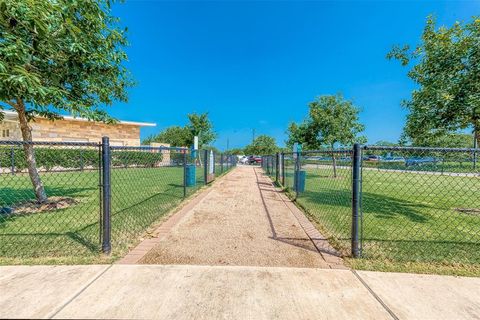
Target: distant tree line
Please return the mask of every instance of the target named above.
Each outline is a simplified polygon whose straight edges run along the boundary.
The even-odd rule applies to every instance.
[[[214,142],[217,136],[212,122],[208,117],[208,113],[196,114],[198,113],[192,113],[187,115],[188,120],[188,124],[184,126],[174,126],[168,127],[158,133],[147,138],[142,141],[142,144],[147,145],[153,142],[163,143],[167,143],[174,147],[189,147],[193,145],[194,137],[198,135],[199,143],[199,148],[204,148],[213,142]]]

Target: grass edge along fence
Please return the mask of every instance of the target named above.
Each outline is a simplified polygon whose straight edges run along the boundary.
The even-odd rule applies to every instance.
[[[191,150],[184,148],[139,146],[133,147],[109,145],[109,138],[104,138],[101,143],[70,142],[40,142],[0,141],[0,244],[0,263],[39,261],[43,259],[56,259],[74,262],[94,261],[102,252],[116,257],[121,255],[144,234],[148,228],[199,188],[225,173],[236,165],[236,158],[230,155],[201,150],[197,151],[193,160]],[[33,145],[37,163],[37,168],[49,200],[41,205],[36,201],[25,160],[24,145]],[[187,166],[193,167],[193,179],[187,180]]]
[[[287,190],[295,200],[318,225],[334,246],[345,256],[376,260],[406,263],[423,263],[471,265],[480,265],[480,167],[478,161],[479,149],[400,147],[363,146],[357,144],[350,149],[304,151],[300,153],[282,153],[264,156],[262,162],[265,173]]]

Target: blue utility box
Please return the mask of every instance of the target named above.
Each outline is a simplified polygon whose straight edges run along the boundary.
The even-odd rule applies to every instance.
[[[196,165],[194,164],[190,164],[186,166],[186,186],[189,187],[194,187],[196,184]]]
[[[294,190],[300,193],[305,191],[306,172],[307,171],[301,170],[299,171],[298,171],[294,177]],[[298,186],[298,190],[297,188]]]

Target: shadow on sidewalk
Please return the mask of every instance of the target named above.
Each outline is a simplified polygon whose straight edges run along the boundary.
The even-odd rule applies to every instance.
[[[272,216],[266,202],[266,198],[263,192],[270,192],[275,194],[277,192],[272,184],[273,183],[264,182],[260,181],[256,168],[254,170],[256,178],[257,186],[261,196],[262,202],[269,224],[272,234],[271,239],[285,243],[306,250],[319,253],[319,252],[311,240],[305,233],[305,238],[300,238],[282,237],[278,236],[274,223]],[[280,199],[276,199],[275,200],[276,196],[268,199],[270,201],[283,201]],[[268,186],[272,188],[266,189],[262,188],[259,186]]]

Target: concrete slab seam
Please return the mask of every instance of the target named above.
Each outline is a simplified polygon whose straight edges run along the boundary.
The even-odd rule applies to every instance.
[[[48,319],[52,319],[58,314],[69,304],[74,300],[88,288],[97,280],[107,272],[113,265],[110,265],[106,268],[96,276],[85,286],[59,307],[57,310],[47,317]]]
[[[398,316],[391,310],[375,292],[370,287],[361,277],[355,270],[351,270],[352,272],[355,276],[370,293],[382,306],[391,316],[394,320],[400,320]]]

